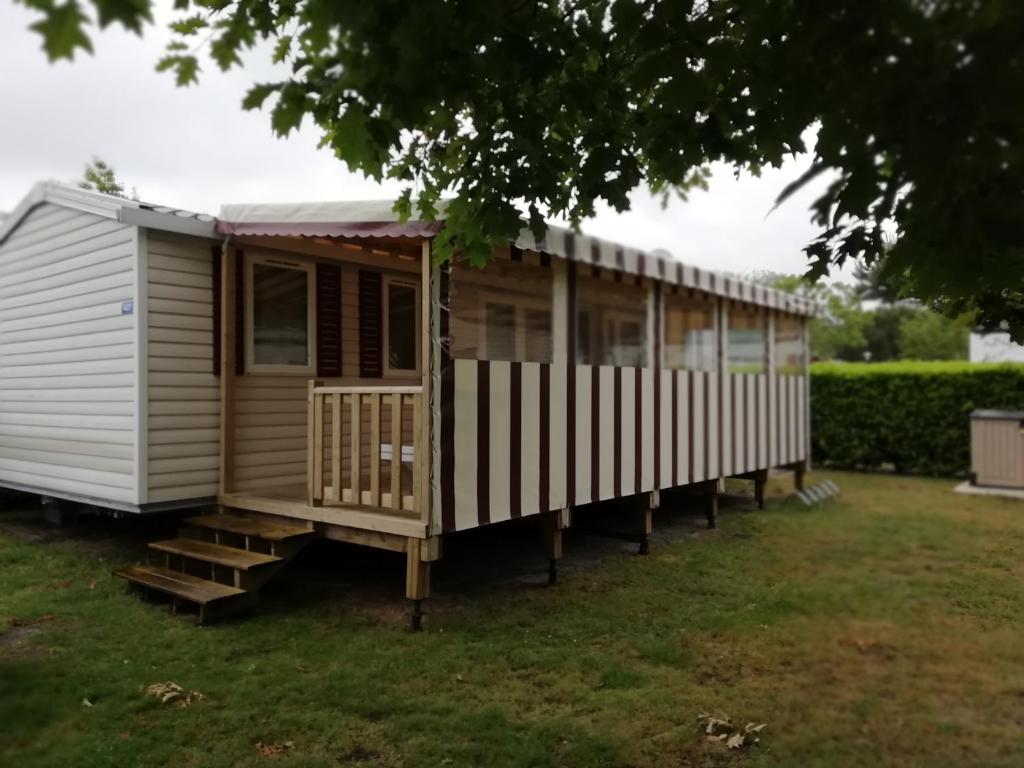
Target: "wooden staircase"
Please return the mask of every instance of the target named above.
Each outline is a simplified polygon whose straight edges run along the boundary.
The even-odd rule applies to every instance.
[[[149,549],[158,555],[159,563],[128,566],[115,570],[113,574],[129,581],[135,587],[170,597],[171,610],[176,613],[185,606],[197,607],[199,624],[250,608],[255,604],[259,589],[317,534],[313,529],[287,521],[264,517],[246,517],[227,513],[191,517],[184,521],[177,538],[149,543]]]

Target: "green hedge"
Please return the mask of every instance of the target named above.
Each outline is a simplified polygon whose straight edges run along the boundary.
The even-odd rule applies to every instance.
[[[966,476],[970,466],[969,413],[976,408],[1024,410],[1024,364],[972,364],[965,362],[909,362],[891,363],[817,363],[811,367],[812,457],[817,465],[857,469],[893,469],[900,473],[952,476]]]

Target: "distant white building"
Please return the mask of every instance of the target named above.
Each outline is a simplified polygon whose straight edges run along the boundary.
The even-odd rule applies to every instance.
[[[1024,362],[1024,346],[1012,341],[1008,332],[972,332],[970,336],[969,349],[969,362]]]

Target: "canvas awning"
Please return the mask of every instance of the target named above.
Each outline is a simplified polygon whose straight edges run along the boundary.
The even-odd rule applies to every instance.
[[[548,225],[545,236],[538,241],[527,226],[510,246],[542,252],[561,258],[699,290],[716,295],[796,314],[813,315],[818,311],[815,303],[803,297],[781,292],[766,286],[682,263],[665,250],[649,254],[634,248],[582,234],[563,227]],[[217,223],[217,232],[224,235],[360,238],[381,238],[392,237],[431,238],[440,231],[443,221],[421,221],[415,209],[411,218],[402,223],[393,209],[393,200],[223,205]]]

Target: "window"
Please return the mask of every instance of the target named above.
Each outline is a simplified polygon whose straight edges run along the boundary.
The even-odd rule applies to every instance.
[[[648,323],[647,303],[648,297],[647,289],[632,282],[615,282],[590,275],[577,275],[576,362],[582,365],[604,365],[626,367],[643,367],[647,365]]]
[[[802,375],[805,371],[805,352],[803,330],[803,322],[798,318],[790,316],[777,316],[774,323],[775,363],[776,373],[788,375],[797,374]]]
[[[707,297],[691,297],[684,295],[667,293],[665,304],[665,366],[669,369],[683,369],[714,372],[717,368],[717,355],[715,309],[715,302]]]
[[[553,280],[550,266],[540,265],[538,255],[526,252],[521,261],[513,261],[499,252],[483,270],[458,262],[453,264],[450,285],[449,318],[450,346],[453,358],[531,362],[550,364],[552,360],[552,302]]]
[[[729,373],[759,374],[765,372],[767,361],[767,341],[766,318],[764,312],[748,307],[733,307],[728,310],[728,340],[727,344]]]
[[[247,370],[256,373],[278,372],[297,373],[313,373],[313,276],[312,265],[258,256],[246,259],[246,295],[244,304],[246,310]]]
[[[384,336],[386,340],[384,375],[389,376],[415,375],[420,368],[419,363],[420,351],[419,346],[420,330],[419,285],[412,281],[386,276],[384,280],[384,315],[385,329]]]

